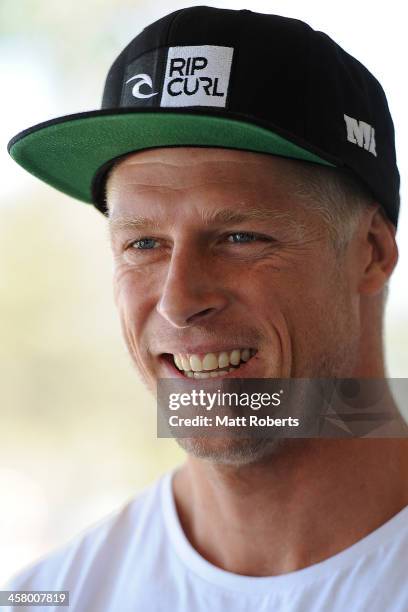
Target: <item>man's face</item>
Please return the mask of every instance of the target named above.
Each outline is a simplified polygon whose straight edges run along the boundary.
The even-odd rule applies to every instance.
[[[211,375],[245,378],[320,378],[352,376],[357,352],[357,309],[350,286],[351,275],[347,261],[339,262],[329,242],[327,231],[321,218],[303,207],[293,194],[296,175],[296,162],[262,154],[226,149],[183,147],[155,149],[131,154],[115,168],[109,179],[107,193],[114,260],[114,292],[125,340],[131,356],[147,386],[154,390],[157,378],[193,376],[198,378]],[[218,439],[201,442],[210,446],[200,454],[216,455],[216,445],[222,443]]]

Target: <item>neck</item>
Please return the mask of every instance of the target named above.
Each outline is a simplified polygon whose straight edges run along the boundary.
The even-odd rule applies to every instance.
[[[383,524],[408,504],[408,439],[355,439],[287,439],[278,453],[256,463],[239,466],[212,463],[189,456],[187,461],[176,474],[173,482],[176,505],[183,528],[193,547],[210,562],[226,571],[252,576],[271,576],[298,570],[321,561],[347,548]]]

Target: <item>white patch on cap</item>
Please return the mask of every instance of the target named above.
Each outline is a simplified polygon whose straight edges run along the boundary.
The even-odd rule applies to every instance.
[[[208,45],[200,46],[186,46],[170,47],[168,50],[166,70],[160,107],[206,106],[225,107],[227,98],[233,53],[233,47]]]
[[[346,124],[347,134],[347,140],[361,148],[363,148],[371,153],[377,158],[375,135],[375,131],[374,127],[367,123],[344,114],[344,119]]]

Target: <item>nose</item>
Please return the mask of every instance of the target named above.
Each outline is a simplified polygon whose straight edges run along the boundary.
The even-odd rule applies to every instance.
[[[158,312],[174,327],[183,328],[202,323],[225,308],[228,303],[227,295],[217,279],[214,264],[206,258],[205,253],[199,253],[190,249],[173,249],[165,281],[157,307]]]

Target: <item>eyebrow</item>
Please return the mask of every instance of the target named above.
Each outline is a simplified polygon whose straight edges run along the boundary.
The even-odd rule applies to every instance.
[[[213,210],[203,209],[200,213],[201,219],[205,226],[236,224],[251,221],[264,221],[285,222],[286,227],[289,226],[299,229],[299,223],[294,220],[293,216],[288,212],[278,211],[268,208],[251,208],[244,211],[246,212],[240,212],[235,209],[227,208]],[[109,229],[111,233],[127,230],[146,229],[148,228],[158,230],[160,229],[160,224],[157,219],[140,216],[131,216],[121,215],[108,218]]]

